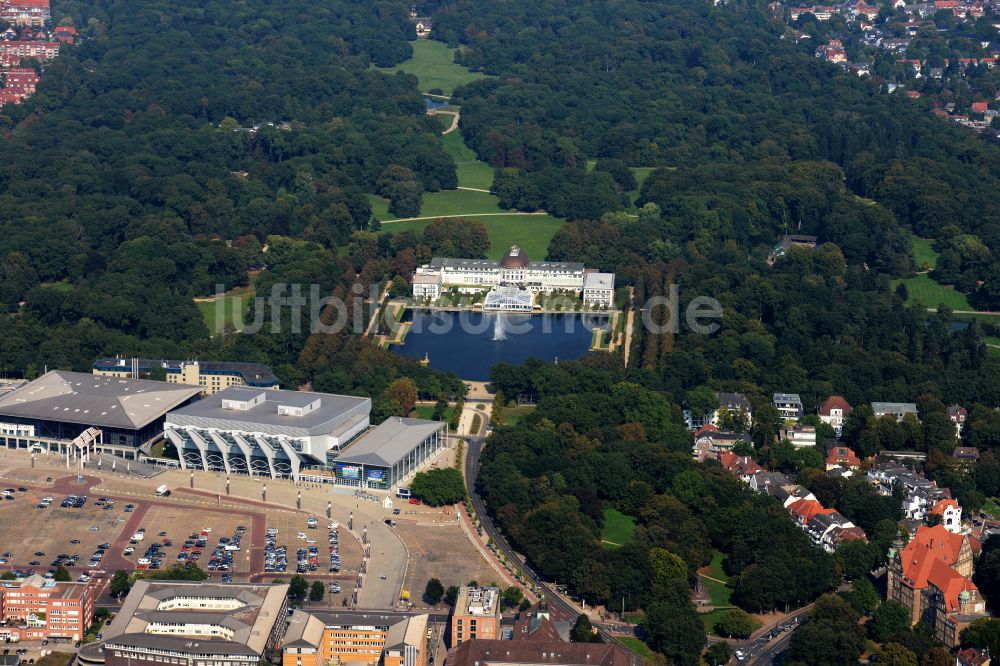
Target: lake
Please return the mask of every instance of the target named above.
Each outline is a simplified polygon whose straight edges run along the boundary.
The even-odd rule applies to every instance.
[[[587,353],[591,345],[593,328],[608,326],[607,315],[548,314],[544,315],[483,313],[470,311],[455,312],[449,311],[408,310],[403,321],[412,321],[412,327],[403,345],[391,345],[391,351],[406,356],[422,359],[427,355],[431,367],[445,371],[452,371],[465,380],[488,381],[490,368],[499,363],[520,364],[530,358],[552,361],[559,359],[576,359]]]

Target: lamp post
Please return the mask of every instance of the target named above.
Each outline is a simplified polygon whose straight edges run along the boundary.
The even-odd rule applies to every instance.
[[[302,497],[301,490],[297,491],[297,501],[296,499],[297,505],[297,509],[301,511],[301,503]]]
[[[329,520],[332,516],[332,503],[328,501],[327,509],[326,511],[327,517]]]
[[[267,487],[265,482],[263,485],[262,483],[262,501],[266,503],[266,499]]]
[[[190,488],[194,489],[194,472],[195,471],[191,470],[189,480]]]
[[[228,497],[230,494],[230,479],[227,475],[226,484],[226,493]]]

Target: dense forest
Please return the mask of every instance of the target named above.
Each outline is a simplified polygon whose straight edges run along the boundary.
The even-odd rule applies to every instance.
[[[371,219],[366,193],[403,170],[421,191],[455,187],[455,166],[438,141],[412,77],[379,75],[370,64],[392,65],[410,56],[413,28],[403,3],[259,1],[239,4],[196,0],[127,2],[111,1],[54,3],[54,20],[79,26],[84,39],[47,66],[37,94],[20,106],[6,106],[0,120],[6,151],[0,175],[0,308],[11,315],[0,336],[0,370],[35,375],[45,366],[86,370],[99,354],[131,353],[162,357],[197,356],[272,363],[286,387],[316,379],[316,386],[379,394],[398,373],[414,377],[425,395],[462,392],[461,384],[382,352],[348,335],[310,341],[309,331],[212,338],[192,298],[247,284],[249,269],[264,269],[260,294],[279,281],[321,285],[324,296],[357,282],[365,286],[392,274],[390,263],[339,252]],[[335,356],[347,379],[332,368]]]
[[[506,170],[496,185],[518,207],[557,209],[564,206],[565,187],[580,193],[579,180],[589,179],[591,193],[574,210],[614,209],[614,183],[607,172],[582,173],[585,159],[617,158],[631,165],[666,167],[642,189],[642,201],[656,202],[673,225],[670,240],[679,244],[705,234],[715,242],[733,238],[751,250],[767,248],[782,233],[811,233],[838,244],[850,263],[865,262],[897,275],[909,268],[901,230],[936,239],[952,224],[979,243],[958,262],[972,284],[997,274],[1000,251],[1000,150],[928,113],[926,108],[899,95],[881,95],[876,84],[811,56],[812,45],[781,39],[785,24],[770,17],[764,0],[741,0],[714,7],[708,2],[615,0],[581,3],[564,0],[486,4],[465,0],[440,0],[433,36],[458,47],[461,64],[495,75],[456,91],[462,105],[462,133],[481,159]],[[973,290],[979,303],[990,308],[998,303],[995,278]]]

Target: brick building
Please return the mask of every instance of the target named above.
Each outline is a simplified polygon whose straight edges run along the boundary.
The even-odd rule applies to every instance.
[[[82,640],[87,629],[93,621],[94,609],[94,595],[90,583],[56,582],[35,574],[19,581],[7,583],[0,589],[2,597],[2,620],[6,626],[0,627],[0,638],[15,638],[21,640],[33,640],[55,638],[66,638],[75,641]],[[18,626],[12,626],[11,621],[15,621]]]
[[[347,663],[386,666],[427,666],[427,641],[428,618],[427,614],[391,613],[360,610],[340,612],[336,611],[293,612],[283,644],[282,666],[318,666]]]
[[[462,586],[451,618],[451,634],[452,648],[470,639],[500,639],[501,612],[500,603],[500,590],[496,587],[468,587]]]
[[[983,598],[971,578],[973,571],[973,550],[968,537],[950,532],[941,524],[930,527],[921,527],[905,548],[900,541],[891,551],[887,579],[887,596],[911,610],[911,625],[923,621],[932,628],[936,637],[951,649],[960,643],[960,633],[974,620],[988,616]]]

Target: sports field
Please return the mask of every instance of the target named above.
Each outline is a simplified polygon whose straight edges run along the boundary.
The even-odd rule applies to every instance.
[[[200,300],[195,303],[203,317],[211,335],[216,335],[222,332],[227,324],[234,324],[238,330],[243,328],[249,306],[255,295],[254,287],[251,282],[250,286],[238,288],[229,291],[223,296],[208,301]]]
[[[455,49],[450,48],[442,42],[426,39],[420,39],[411,43],[414,52],[412,58],[393,67],[378,69],[388,74],[402,71],[417,76],[421,92],[427,92],[433,89],[440,89],[444,95],[451,95],[455,88],[480,78],[487,78],[485,74],[473,72],[454,62]]]

